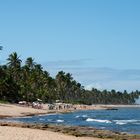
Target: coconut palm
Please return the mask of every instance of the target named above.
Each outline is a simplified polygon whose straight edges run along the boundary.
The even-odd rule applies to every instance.
[[[35,63],[33,58],[32,57],[28,57],[26,60],[25,64],[31,71],[33,69],[36,63]]]
[[[9,73],[13,78],[16,82],[17,81],[20,79],[20,75],[21,63],[22,62],[20,58],[15,51],[14,53],[10,54],[8,59],[6,60],[8,61],[7,65],[9,69]]]
[[[21,65],[21,61],[22,62],[20,58],[17,54],[16,52],[12,52],[14,53],[10,54],[8,59],[6,60],[8,61],[7,65],[11,68],[15,69],[19,69]]]

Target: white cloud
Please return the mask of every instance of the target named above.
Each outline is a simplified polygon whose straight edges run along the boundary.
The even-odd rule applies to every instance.
[[[64,67],[65,68],[69,67],[82,66],[86,64],[93,59],[86,58],[84,59],[78,59],[68,60],[64,60],[50,61],[45,62],[44,65],[49,66],[47,67],[59,68]]]
[[[86,59],[82,59],[80,60],[62,61],[53,62],[51,66],[51,61],[49,66],[47,66],[47,70],[51,73],[52,76],[54,76],[58,73],[57,72],[62,70],[66,72],[70,72],[76,80],[82,84],[87,89],[95,88],[100,89],[106,89],[110,90],[112,89],[124,91],[123,90],[133,91],[131,90],[140,90],[140,70],[131,69],[127,69],[121,70],[122,69],[103,68],[99,68],[89,67],[85,64],[90,60]]]
[[[101,90],[102,89],[102,85],[99,83],[91,83],[93,84],[86,85],[85,88],[87,90],[91,90],[93,88],[100,89]]]

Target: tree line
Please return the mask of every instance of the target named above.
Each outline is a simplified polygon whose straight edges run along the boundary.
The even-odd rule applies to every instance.
[[[122,92],[118,92],[114,90],[109,91],[105,90],[101,91],[94,88],[91,90],[85,90],[83,86],[78,82],[74,79],[70,73],[66,73],[63,71],[59,71],[55,77],[51,77],[49,73],[45,70],[43,68],[40,64],[36,63],[32,57],[28,57],[24,63],[24,65],[22,61],[16,52],[12,53],[7,59],[7,63],[3,65],[0,65],[0,100],[2,101],[6,101],[14,103],[16,103],[22,100],[24,100],[28,102],[32,102],[38,100],[36,99],[40,99],[45,103],[52,103],[56,101],[57,100],[68,103],[73,103],[78,104],[76,103],[85,104],[135,104],[135,100],[139,98],[140,92],[138,91],[133,92],[129,93],[126,91]],[[0,49],[2,49],[1,46]]]

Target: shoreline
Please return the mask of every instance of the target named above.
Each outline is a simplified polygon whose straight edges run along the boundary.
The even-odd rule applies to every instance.
[[[50,114],[59,113],[66,113],[75,111],[86,110],[96,110],[105,109],[105,110],[117,108],[126,107],[140,107],[140,105],[93,105],[89,106],[83,105],[73,105],[77,108],[76,109],[62,110],[47,110],[44,105],[44,109],[36,109],[28,107],[18,106],[20,105],[6,104],[0,104],[0,119],[3,121],[0,121],[0,127],[7,128],[5,127],[9,127],[9,129],[17,128],[32,129],[32,131],[37,130],[43,130],[47,131],[58,132],[64,135],[72,135],[75,137],[85,137],[105,139],[115,139],[113,138],[122,139],[128,139],[129,137],[129,140],[134,139],[136,140],[137,138],[140,139],[140,135],[131,134],[115,132],[107,130],[99,130],[95,128],[84,127],[78,127],[55,125],[51,125],[35,124],[31,124],[12,122],[4,122],[3,118],[14,117],[25,117],[30,116]],[[56,139],[51,138],[54,140]],[[63,139],[64,138],[60,139],[63,140]],[[0,130],[3,131],[5,130]]]
[[[83,110],[105,110],[119,108],[140,108],[140,105],[115,105],[111,104],[109,105],[103,104],[87,105],[78,105],[80,104],[73,105],[73,108],[67,109],[63,109],[57,110],[59,109],[48,110],[48,107],[47,109],[46,104],[43,105],[43,109],[37,109],[29,107],[23,106],[21,106],[17,104],[4,104],[0,103],[0,119],[10,117],[21,117],[28,116],[43,115],[47,114],[62,113],[66,113],[78,111]]]
[[[111,131],[109,130],[103,130],[92,127],[91,129],[91,127],[73,126],[54,125],[46,124],[37,124],[33,123],[29,124],[30,123],[11,122],[0,122],[0,127],[1,127],[5,128],[3,127],[18,128],[36,130],[40,130],[47,132],[54,132],[55,135],[55,133],[62,134],[68,136],[72,136],[80,138],[85,138],[85,140],[87,140],[87,138],[90,138],[94,140],[97,138],[97,139],[101,140],[105,139],[106,140],[114,140],[112,139],[121,140],[139,140],[140,138],[140,134],[131,134]]]

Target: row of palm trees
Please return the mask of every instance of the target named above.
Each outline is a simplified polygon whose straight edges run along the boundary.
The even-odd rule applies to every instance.
[[[0,100],[12,102],[17,102],[21,100],[26,100],[24,101],[32,102],[36,100],[38,98],[42,100],[44,102],[48,102],[50,103],[55,101],[56,100],[60,100],[64,102],[70,103],[95,104],[134,104],[136,99],[139,97],[140,93],[139,91],[134,92],[130,93],[127,93],[127,91],[121,92],[116,92],[115,90],[109,91],[106,90],[102,91],[93,88],[91,91],[87,90],[85,90],[83,86],[79,83],[73,79],[72,75],[70,73],[66,73],[62,71],[58,72],[58,73],[55,78],[51,77],[47,71],[42,69],[44,68],[41,65],[36,63],[32,57],[28,57],[24,63],[24,66],[22,62],[22,61],[16,52],[10,54],[7,60],[7,64],[3,65],[0,66]],[[1,46],[0,49],[2,49]]]
[[[137,99],[139,99],[140,96],[140,92],[138,91],[137,90],[129,93],[125,90],[122,92],[113,90],[109,91],[105,90],[101,91],[94,88],[90,91],[86,91],[86,94],[84,94],[84,98],[83,100],[85,104],[135,104]]]
[[[0,87],[0,91],[1,97],[0,95],[1,100],[6,100],[16,102],[20,100],[33,101],[37,99],[38,98],[42,99],[45,102],[51,102],[57,99],[62,100],[68,100],[70,97],[67,95],[70,94],[73,96],[79,91],[80,92],[82,87],[81,86],[81,85],[74,80],[73,79],[70,73],[66,73],[62,71],[57,74],[55,79],[51,77],[47,71],[44,71],[41,65],[34,62],[34,59],[31,57],[27,58],[24,65],[23,66],[21,65],[22,61],[15,51],[14,53],[10,54],[7,60],[7,64],[0,67],[1,74]],[[14,86],[10,87],[12,84],[16,84]],[[11,98],[10,94],[11,95],[13,96]],[[9,87],[12,89],[7,88]]]

